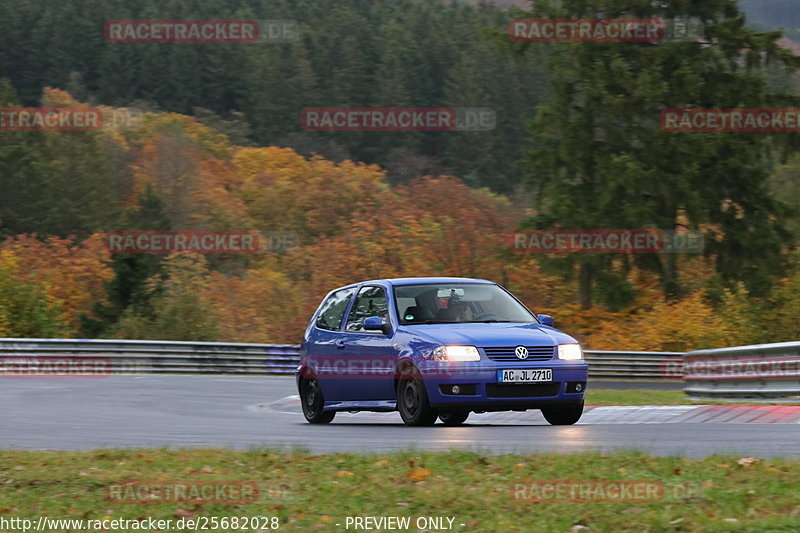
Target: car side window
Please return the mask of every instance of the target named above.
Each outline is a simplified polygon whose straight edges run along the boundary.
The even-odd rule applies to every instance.
[[[338,331],[349,302],[355,290],[354,287],[337,291],[330,295],[322,304],[316,320],[316,326],[321,329]]]
[[[368,317],[376,316],[381,317],[387,324],[389,320],[386,294],[383,288],[370,286],[368,287],[362,287],[358,294],[357,299],[352,308],[347,320],[346,330],[350,332],[364,332],[363,320]]]

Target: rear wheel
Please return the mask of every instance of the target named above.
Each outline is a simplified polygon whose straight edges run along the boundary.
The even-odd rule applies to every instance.
[[[581,418],[583,410],[584,404],[582,401],[581,403],[571,406],[547,408],[541,409],[544,418],[552,425],[571,425],[576,423]]]
[[[441,411],[438,416],[442,423],[447,426],[455,426],[463,424],[469,416],[470,412],[466,411],[455,410],[453,411]]]
[[[335,416],[335,411],[323,411],[324,399],[319,383],[316,379],[307,379],[302,381],[301,386],[300,394],[303,413],[308,422],[314,424],[326,424],[331,422]]]
[[[405,424],[411,426],[429,426],[434,424],[438,415],[436,411],[430,407],[423,381],[417,370],[414,368],[409,372],[404,372],[398,384],[397,393],[397,399],[398,409]]]

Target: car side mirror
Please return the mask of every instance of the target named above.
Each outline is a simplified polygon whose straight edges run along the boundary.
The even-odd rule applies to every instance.
[[[390,331],[390,326],[384,323],[382,318],[377,316],[371,316],[373,317],[368,317],[363,320],[363,324],[364,330],[369,331],[376,331],[378,330],[387,335]]]
[[[553,326],[553,320],[552,316],[544,314],[539,314],[538,317],[539,321],[544,325],[549,326]]]

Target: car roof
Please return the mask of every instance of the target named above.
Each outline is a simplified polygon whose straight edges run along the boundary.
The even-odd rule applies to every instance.
[[[455,277],[409,277],[405,278],[397,278],[377,279],[364,281],[351,284],[345,287],[351,287],[363,284],[378,284],[403,285],[421,284],[444,283],[448,284],[453,283],[465,283],[488,284],[494,284],[494,282],[482,279]]]

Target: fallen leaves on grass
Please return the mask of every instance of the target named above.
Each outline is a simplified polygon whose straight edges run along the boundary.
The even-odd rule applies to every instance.
[[[433,473],[431,470],[423,468],[418,468],[409,472],[406,477],[412,481],[417,482],[425,481],[425,479]]]
[[[738,464],[744,468],[748,468],[762,459],[750,456],[748,457],[743,457],[737,460],[737,464]]]

